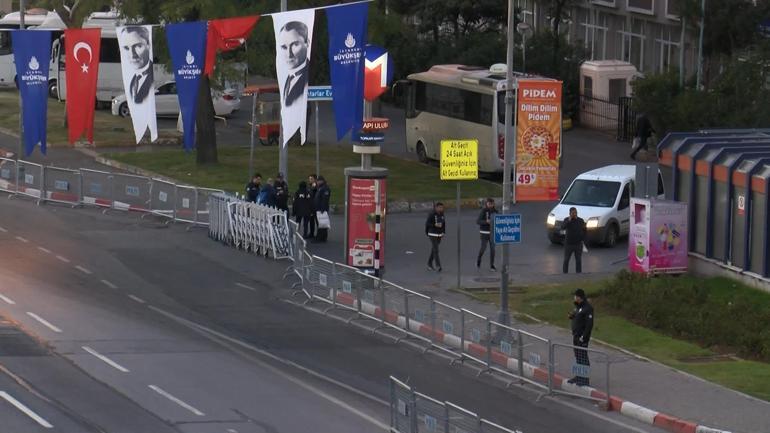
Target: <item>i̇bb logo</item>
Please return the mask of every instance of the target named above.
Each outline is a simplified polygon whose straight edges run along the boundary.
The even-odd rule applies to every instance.
[[[365,49],[365,83],[364,96],[367,101],[373,101],[384,93],[387,89],[393,77],[393,63],[391,57],[385,49],[381,47],[372,45],[367,45]]]

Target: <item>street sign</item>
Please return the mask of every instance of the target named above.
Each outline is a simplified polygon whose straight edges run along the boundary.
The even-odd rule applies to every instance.
[[[440,177],[441,180],[478,180],[478,140],[441,140]]]
[[[332,86],[308,86],[308,101],[329,101],[333,100]]]
[[[384,48],[372,45],[367,45],[365,51],[365,79],[364,96],[367,101],[373,101],[385,92],[393,78],[394,70],[393,59]]]
[[[494,242],[497,244],[504,244],[521,243],[521,214],[507,214],[509,215],[494,214]]]
[[[385,118],[367,118],[363,120],[362,130],[369,132],[382,131],[389,129],[389,119]]]
[[[373,143],[380,142],[384,141],[385,137],[383,133],[362,133],[357,136],[359,142],[364,143]]]

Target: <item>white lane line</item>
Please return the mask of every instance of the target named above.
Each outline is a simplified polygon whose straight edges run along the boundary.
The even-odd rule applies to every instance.
[[[26,314],[28,315],[53,331],[57,333],[61,333],[62,331],[61,329],[55,326],[49,322],[42,318],[36,314],[31,312],[27,312]]]
[[[129,370],[117,363],[105,356],[99,353],[93,349],[87,346],[81,346],[84,350],[102,361],[114,368],[124,373],[128,373]]]
[[[257,290],[254,288],[250,286],[240,283],[235,283],[235,285],[248,290],[256,292]]]
[[[133,300],[139,303],[144,304],[145,302],[144,300],[131,294],[129,294],[128,297]]]
[[[148,385],[149,388],[189,411],[198,416],[205,416],[205,414],[194,407],[188,404],[176,397],[170,394],[156,385]]]
[[[7,303],[7,304],[14,305],[15,305],[15,302],[11,299],[1,294],[0,295],[0,299]]]
[[[110,281],[102,279],[101,282],[105,285],[113,289],[117,289],[117,286],[110,282]]]
[[[20,236],[15,236],[16,239],[24,243],[28,243],[30,241]]]
[[[0,391],[0,396],[30,418],[45,428],[53,428],[53,425],[30,409],[22,403],[17,400],[5,391]]]
[[[41,251],[47,254],[51,254],[51,251],[41,246],[36,247]]]
[[[8,230],[2,227],[0,227],[0,232],[7,233],[8,231]]]
[[[91,275],[92,273],[93,272],[88,269],[79,265],[76,265],[75,268],[76,269],[88,275]]]
[[[65,257],[58,255],[57,254],[56,258],[61,261],[65,263],[70,263],[70,260]]]

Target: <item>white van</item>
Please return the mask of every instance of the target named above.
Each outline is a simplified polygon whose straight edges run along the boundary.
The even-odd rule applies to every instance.
[[[552,243],[563,243],[564,233],[561,227],[562,223],[569,215],[569,208],[575,207],[579,215],[586,223],[588,242],[613,247],[620,237],[628,236],[630,224],[630,200],[633,195],[636,176],[636,165],[610,165],[583,173],[575,178],[560,201],[549,214],[546,222],[548,237]],[[657,198],[664,198],[664,189],[662,176],[658,171],[657,180]]]

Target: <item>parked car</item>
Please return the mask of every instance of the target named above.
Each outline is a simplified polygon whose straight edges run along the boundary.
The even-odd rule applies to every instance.
[[[619,238],[628,236],[630,227],[630,200],[634,193],[637,165],[610,165],[582,173],[575,178],[560,201],[547,216],[546,225],[548,238],[553,243],[563,243],[564,232],[561,226],[565,218],[569,217],[569,208],[576,207],[579,216],[586,222],[587,242],[613,247]],[[657,173],[657,198],[664,198],[664,187],[661,173]]]
[[[156,115],[159,117],[178,117],[180,110],[175,81],[169,81],[158,87],[155,94],[156,106]],[[212,96],[215,113],[215,115],[224,117],[229,115],[240,107],[240,100],[235,89],[212,90]],[[125,117],[131,116],[125,94],[123,94],[112,99],[112,105],[111,110],[113,115]]]

